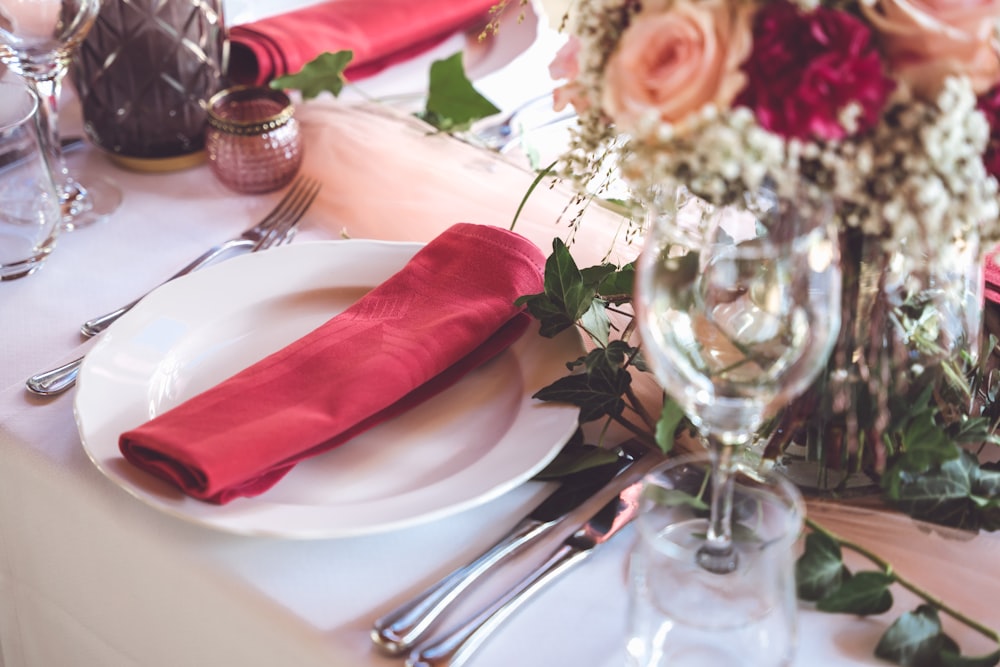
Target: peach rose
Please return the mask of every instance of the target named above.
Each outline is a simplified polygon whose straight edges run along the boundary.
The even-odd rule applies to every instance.
[[[916,94],[926,99],[933,99],[941,89],[944,79],[950,75],[966,75],[977,93],[984,93],[1000,80],[1000,61],[992,44],[995,27],[1000,16],[1000,0],[871,0],[860,3],[861,9],[877,33],[895,75],[909,84]]]
[[[750,52],[752,44],[751,19],[752,9],[747,4],[713,0],[690,2],[681,0],[666,10],[650,2],[634,18],[622,35],[618,45],[606,64],[601,106],[617,125],[625,130],[634,129],[641,118],[653,110],[662,121],[675,123],[711,103],[727,109],[746,83],[740,66]]]

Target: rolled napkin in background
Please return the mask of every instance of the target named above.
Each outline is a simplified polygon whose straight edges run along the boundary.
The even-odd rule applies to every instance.
[[[984,260],[984,268],[983,272],[984,276],[985,287],[984,291],[986,300],[1000,304],[1000,247],[996,247],[986,254]]]
[[[229,73],[235,82],[261,85],[279,76],[296,72],[306,63],[325,51],[352,50],[354,55],[345,75],[351,81],[375,74],[388,66],[410,58],[428,49],[458,30],[485,25],[495,0],[332,0],[246,24],[231,27],[229,33],[231,48]]]
[[[122,455],[134,465],[172,483],[192,497],[223,504],[237,497],[258,495],[274,485],[299,461],[333,448],[373,426],[416,405],[453,384],[465,374],[503,351],[523,333],[531,319],[513,305],[518,296],[542,291],[544,254],[526,238],[500,228],[465,223],[452,226],[419,251],[403,268],[346,310],[300,339],[228,379],[119,437]]]

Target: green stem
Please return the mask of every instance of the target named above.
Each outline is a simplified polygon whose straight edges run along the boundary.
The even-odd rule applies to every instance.
[[[890,563],[867,548],[854,542],[843,538],[811,519],[807,517],[804,522],[811,529],[822,534],[835,541],[843,548],[853,551],[863,556],[880,568],[897,583],[937,609],[992,640],[1000,645],[1000,632],[982,624],[962,613],[935,596],[921,588],[895,571]]]
[[[645,443],[654,447],[658,447],[655,441],[655,438],[651,437],[649,431],[639,427],[623,416],[619,415],[612,418],[639,438]]]
[[[539,171],[534,180],[527,189],[518,206],[513,218],[509,230],[513,231],[517,221],[529,197],[538,185],[555,167],[558,163],[558,160],[553,162],[543,169]]]
[[[643,421],[649,429],[655,431],[657,422],[648,412],[636,395],[631,387],[627,387],[625,393],[629,405],[632,409]]]

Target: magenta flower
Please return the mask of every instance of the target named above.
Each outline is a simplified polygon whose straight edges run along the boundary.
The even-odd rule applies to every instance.
[[[870,29],[857,18],[843,11],[822,7],[805,14],[789,3],[781,0],[769,4],[760,10],[754,26],[754,47],[743,68],[748,77],[747,85],[737,99],[735,104],[750,107],[763,127],[786,138],[832,140],[865,131],[875,125],[895,84],[886,76],[881,58],[872,41]],[[853,127],[844,125],[844,111],[855,110]]]

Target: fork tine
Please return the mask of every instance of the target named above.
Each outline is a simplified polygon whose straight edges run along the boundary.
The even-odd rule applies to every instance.
[[[297,187],[293,196],[286,196],[287,204],[278,217],[258,242],[252,247],[251,252],[267,249],[275,245],[280,245],[291,240],[297,225],[317,196],[320,189],[320,184],[316,179],[308,178],[302,178],[296,182]],[[293,194],[290,189],[289,195]]]
[[[258,231],[264,232],[272,228],[283,220],[288,207],[295,197],[299,195],[306,182],[310,179],[299,175],[293,182],[291,186],[282,198],[253,228]]]

